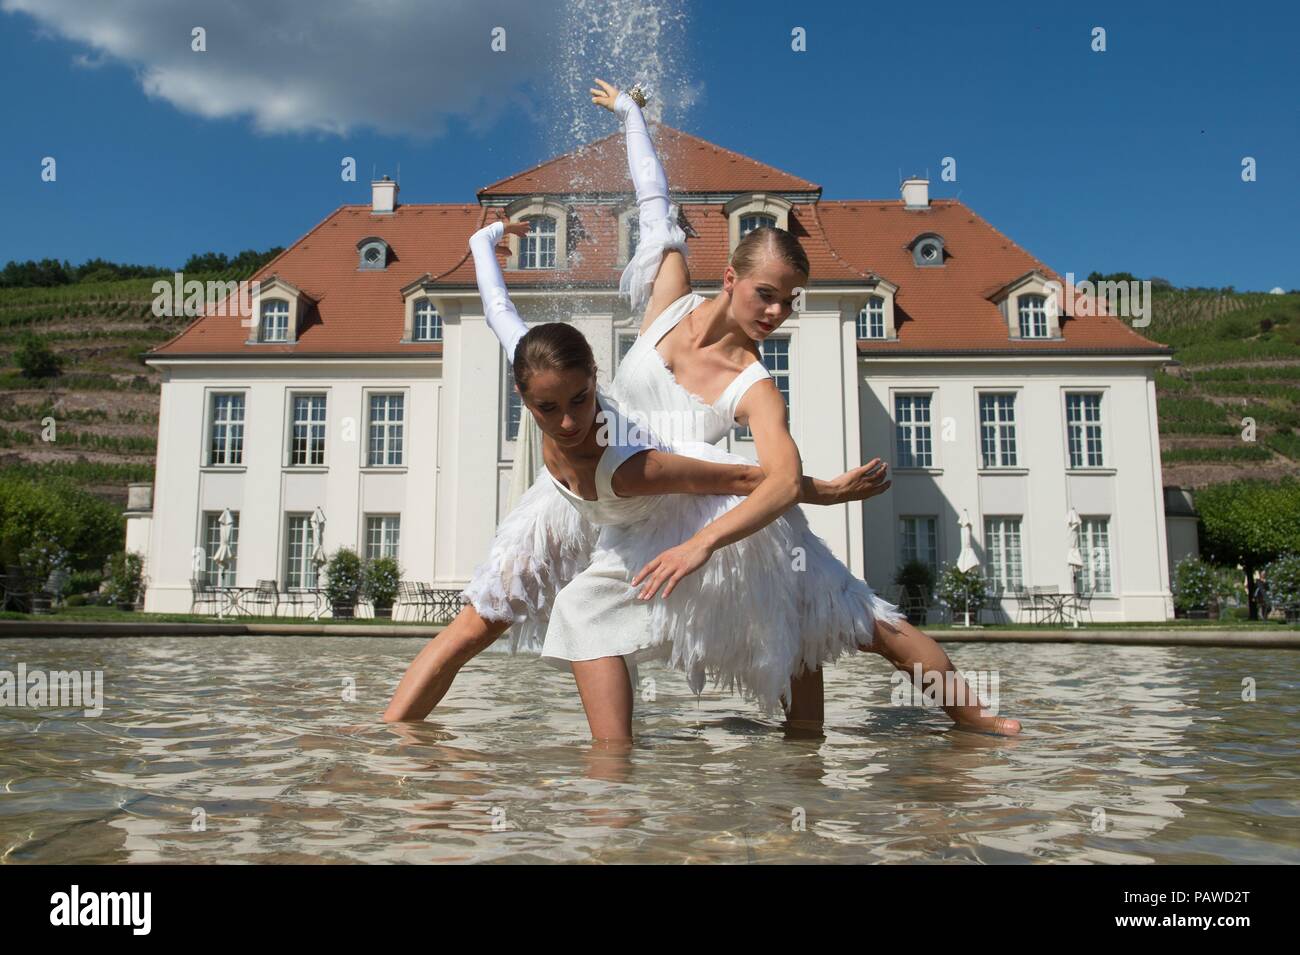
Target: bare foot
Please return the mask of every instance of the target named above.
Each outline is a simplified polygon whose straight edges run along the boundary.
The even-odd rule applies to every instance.
[[[963,720],[955,722],[955,728],[994,735],[1009,737],[1019,735],[1021,731],[1021,725],[1019,721],[1013,718],[995,717],[986,717],[970,720]]]

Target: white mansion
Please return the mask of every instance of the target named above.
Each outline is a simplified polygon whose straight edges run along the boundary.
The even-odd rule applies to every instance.
[[[387,178],[373,183],[371,204],[341,206],[259,272],[252,320],[207,314],[147,357],[163,374],[153,501],[142,488],[128,517],[128,548],[144,555],[149,611],[187,611],[194,576],[241,587],[272,579],[284,593],[316,584],[320,556],[344,546],[398,557],[406,578],[453,590],[465,585],[507,508],[520,409],[500,347],[483,319],[466,241],[487,217],[530,218],[533,232],[513,244],[503,268],[525,321],[569,321],[586,333],[607,382],[640,324],[616,294],[619,275],[636,240],[635,207],[618,134],[479,190],[475,203],[407,205]],[[855,572],[885,590],[904,561],[919,560],[938,568],[957,559],[967,516],[974,553],[1015,619],[1014,589],[1036,586],[1088,589],[1096,621],[1161,620],[1172,616],[1153,374],[1169,353],[1114,317],[1059,317],[1045,304],[1055,273],[956,200],[930,199],[926,180],[908,180],[899,200],[823,200],[818,185],[668,127],[654,132],[688,236],[693,284],[706,295],[717,289],[730,251],[747,230],[766,223],[789,229],[800,239],[813,265],[804,307],[762,345],[767,363],[789,402],[791,427],[808,473],[828,478],[877,455],[891,464],[893,488],[871,502],[806,510],[814,528]],[[232,556],[222,567],[213,563],[226,510]],[[727,446],[752,456],[752,441],[733,432]]]

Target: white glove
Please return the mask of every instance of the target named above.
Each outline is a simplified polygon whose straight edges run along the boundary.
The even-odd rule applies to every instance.
[[[495,248],[504,234],[504,222],[496,221],[480,229],[471,237],[469,244],[474,260],[477,284],[482,301],[487,322],[505,350],[508,360],[513,361],[515,348],[527,329],[508,295],[503,275],[496,257]]]
[[[620,279],[620,293],[629,297],[633,313],[642,311],[648,301],[664,252],[674,248],[686,255],[686,236],[677,222],[679,209],[670,203],[666,176],[656,154],[640,108],[625,91],[615,99],[614,109],[624,122],[629,171],[635,188],[640,227],[637,251],[626,267]]]

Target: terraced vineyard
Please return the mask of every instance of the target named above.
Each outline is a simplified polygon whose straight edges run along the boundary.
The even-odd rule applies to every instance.
[[[1198,487],[1244,477],[1276,478],[1300,473],[1300,294],[1229,293],[1170,290],[1155,292],[1151,325],[1142,333],[1174,347],[1176,362],[1157,376],[1159,418],[1165,484]]]
[[[183,329],[188,318],[158,318],[151,313],[152,278],[40,288],[0,289],[0,467],[66,473],[105,498],[125,504],[126,483],[152,478],[158,409],[159,373],[140,362],[141,355]],[[1193,487],[1249,476],[1274,478],[1300,472],[1300,295],[1156,290],[1152,321],[1143,334],[1175,347],[1177,362],[1157,378],[1165,483]],[[44,381],[23,379],[13,362],[18,336],[26,330],[44,337],[66,360],[62,376]],[[192,276],[205,281],[247,277],[245,273]]]

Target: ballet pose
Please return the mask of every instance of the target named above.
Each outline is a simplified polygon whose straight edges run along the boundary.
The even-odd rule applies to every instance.
[[[784,403],[762,365],[754,343],[774,331],[789,314],[793,289],[808,282],[808,262],[792,236],[779,230],[760,229],[741,242],[723,276],[723,293],[710,301],[691,292],[684,254],[685,241],[639,109],[631,97],[600,81],[592,100],[624,117],[630,166],[641,218],[641,241],[620,285],[638,309],[649,298],[640,337],[620,367],[611,391],[627,408],[674,409],[704,427],[693,439],[715,442],[736,424],[748,424],[753,432],[764,478],[747,498],[697,522],[668,524],[666,532],[679,538],[662,550],[652,551],[632,583],[645,585],[640,597],[651,601],[652,630],[668,633],[673,646],[690,646],[690,619],[672,611],[682,604],[674,590],[688,587],[688,605],[698,607],[700,591],[718,583],[716,556],[738,537],[780,519],[789,526],[803,485],[798,453],[786,427]],[[904,621],[834,557],[804,525],[795,531],[802,564],[771,560],[747,566],[739,579],[754,593],[783,589],[796,578],[794,605],[783,607],[782,625],[798,633],[797,672],[804,672],[788,699],[790,719],[821,722],[821,665],[849,649],[872,649],[909,674],[917,662],[926,671],[952,671],[951,663],[938,645]],[[542,598],[559,597],[555,610],[562,618],[566,592],[555,585],[572,580],[580,590],[599,568],[580,567],[583,535],[580,524],[562,519],[539,527],[521,552],[494,552],[485,581],[511,580],[518,616],[540,621]],[[499,635],[481,588],[467,590],[481,617],[450,628],[426,648],[406,675],[385,719],[420,718],[445,694],[458,667]],[[983,716],[977,704],[944,707],[959,725],[999,733],[1018,732],[1016,721]],[[591,665],[602,669],[601,685],[616,702],[630,693],[624,659],[610,655]],[[715,618],[710,623],[732,633],[738,621]],[[641,535],[644,546],[654,543],[653,535]],[[625,545],[624,560],[638,551]]]

